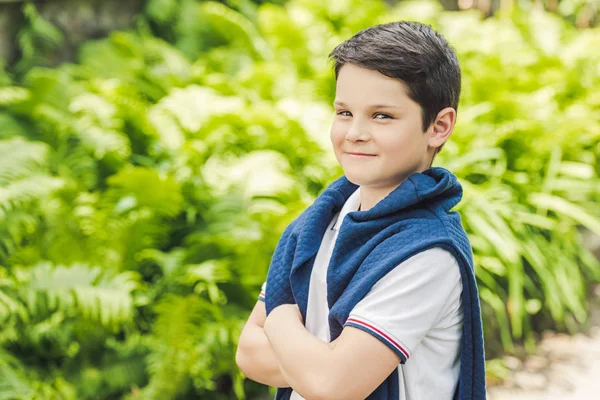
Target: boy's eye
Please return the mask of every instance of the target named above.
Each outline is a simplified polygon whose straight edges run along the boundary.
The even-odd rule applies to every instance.
[[[389,115],[381,113],[376,113],[375,115],[377,119],[390,119],[393,118]],[[337,115],[348,116],[352,116],[352,115],[349,111],[343,110],[338,112],[337,111]]]

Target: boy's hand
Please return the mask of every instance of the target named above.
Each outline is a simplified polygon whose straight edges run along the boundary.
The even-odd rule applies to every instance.
[[[284,304],[276,307],[267,317],[264,326],[264,330],[267,335],[268,336],[272,326],[280,326],[289,322],[297,318],[303,326],[304,324],[302,315],[297,304]]]

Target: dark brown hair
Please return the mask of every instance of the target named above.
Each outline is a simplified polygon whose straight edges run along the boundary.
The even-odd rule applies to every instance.
[[[336,80],[343,65],[350,64],[377,71],[384,75],[401,80],[408,89],[408,96],[421,106],[422,113],[422,127],[424,132],[433,123],[438,112],[447,107],[452,107],[457,111],[461,87],[461,73],[459,63],[455,52],[442,35],[434,31],[430,26],[416,22],[401,21],[378,25],[363,30],[340,44],[328,55],[333,62]]]

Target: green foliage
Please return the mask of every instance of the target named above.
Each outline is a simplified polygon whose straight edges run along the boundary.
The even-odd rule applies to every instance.
[[[462,13],[457,16],[443,16],[437,21],[452,43],[456,42],[465,80],[457,133],[442,157],[446,165],[465,180],[465,197],[460,210],[474,246],[482,297],[492,322],[486,325],[488,339],[499,331],[504,349],[512,350],[512,340],[524,337],[528,346],[533,346],[535,332],[547,327],[550,320],[558,327],[573,330],[586,320],[586,282],[600,279],[599,264],[581,244],[581,227],[600,234],[599,184],[598,141],[600,137],[600,125],[589,121],[587,116],[598,112],[598,102],[590,99],[590,93],[584,87],[598,85],[600,81],[595,66],[598,58],[577,53],[586,34],[578,36],[561,20],[548,14],[533,12],[525,15],[517,13],[511,17],[481,21],[477,14]],[[486,48],[472,38],[482,34],[489,38]],[[493,347],[494,341],[490,341],[489,351],[500,351]],[[571,58],[565,54],[580,54]]]
[[[547,328],[574,330],[586,321],[587,283],[600,280],[600,263],[582,246],[581,235],[584,229],[600,234],[600,147],[600,97],[599,56],[589,49],[599,48],[600,33],[596,30],[577,32],[550,14],[517,12],[484,20],[476,12],[446,13],[434,1],[404,2],[391,8],[382,2],[294,0],[284,6],[237,1],[150,0],[133,32],[114,32],[106,39],[86,42],[79,51],[77,63],[51,68],[34,67],[39,51],[61,39],[27,4],[31,27],[22,34],[23,57],[17,79],[0,67],[0,388],[0,399],[234,398],[267,392],[265,388],[244,379],[234,362],[237,339],[266,275],[270,258],[281,232],[341,171],[329,149],[328,137],[335,83],[326,57],[334,46],[357,31],[375,23],[401,19],[421,20],[440,30],[456,48],[463,71],[463,89],[457,128],[436,162],[457,174],[465,190],[459,210],[473,245],[484,316],[488,356],[517,351],[514,344],[534,345],[535,333]]]
[[[36,6],[28,2],[23,5],[23,14],[27,21],[25,25],[19,32],[18,37],[19,47],[21,51],[21,58],[17,66],[17,70],[24,71],[34,65],[35,65],[53,55],[53,50],[57,50],[64,41],[64,36],[60,30],[40,16],[35,7]]]

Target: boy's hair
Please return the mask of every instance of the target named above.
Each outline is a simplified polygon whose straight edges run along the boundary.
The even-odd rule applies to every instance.
[[[442,35],[434,31],[430,26],[416,22],[401,21],[372,26],[357,33],[349,39],[336,46],[328,56],[334,63],[335,77],[337,81],[341,67],[346,64],[351,64],[379,72],[384,75],[401,80],[408,89],[408,96],[421,106],[422,113],[422,127],[424,132],[433,123],[438,112],[447,107],[452,107],[457,111],[461,87],[461,73],[458,60],[455,52]]]

